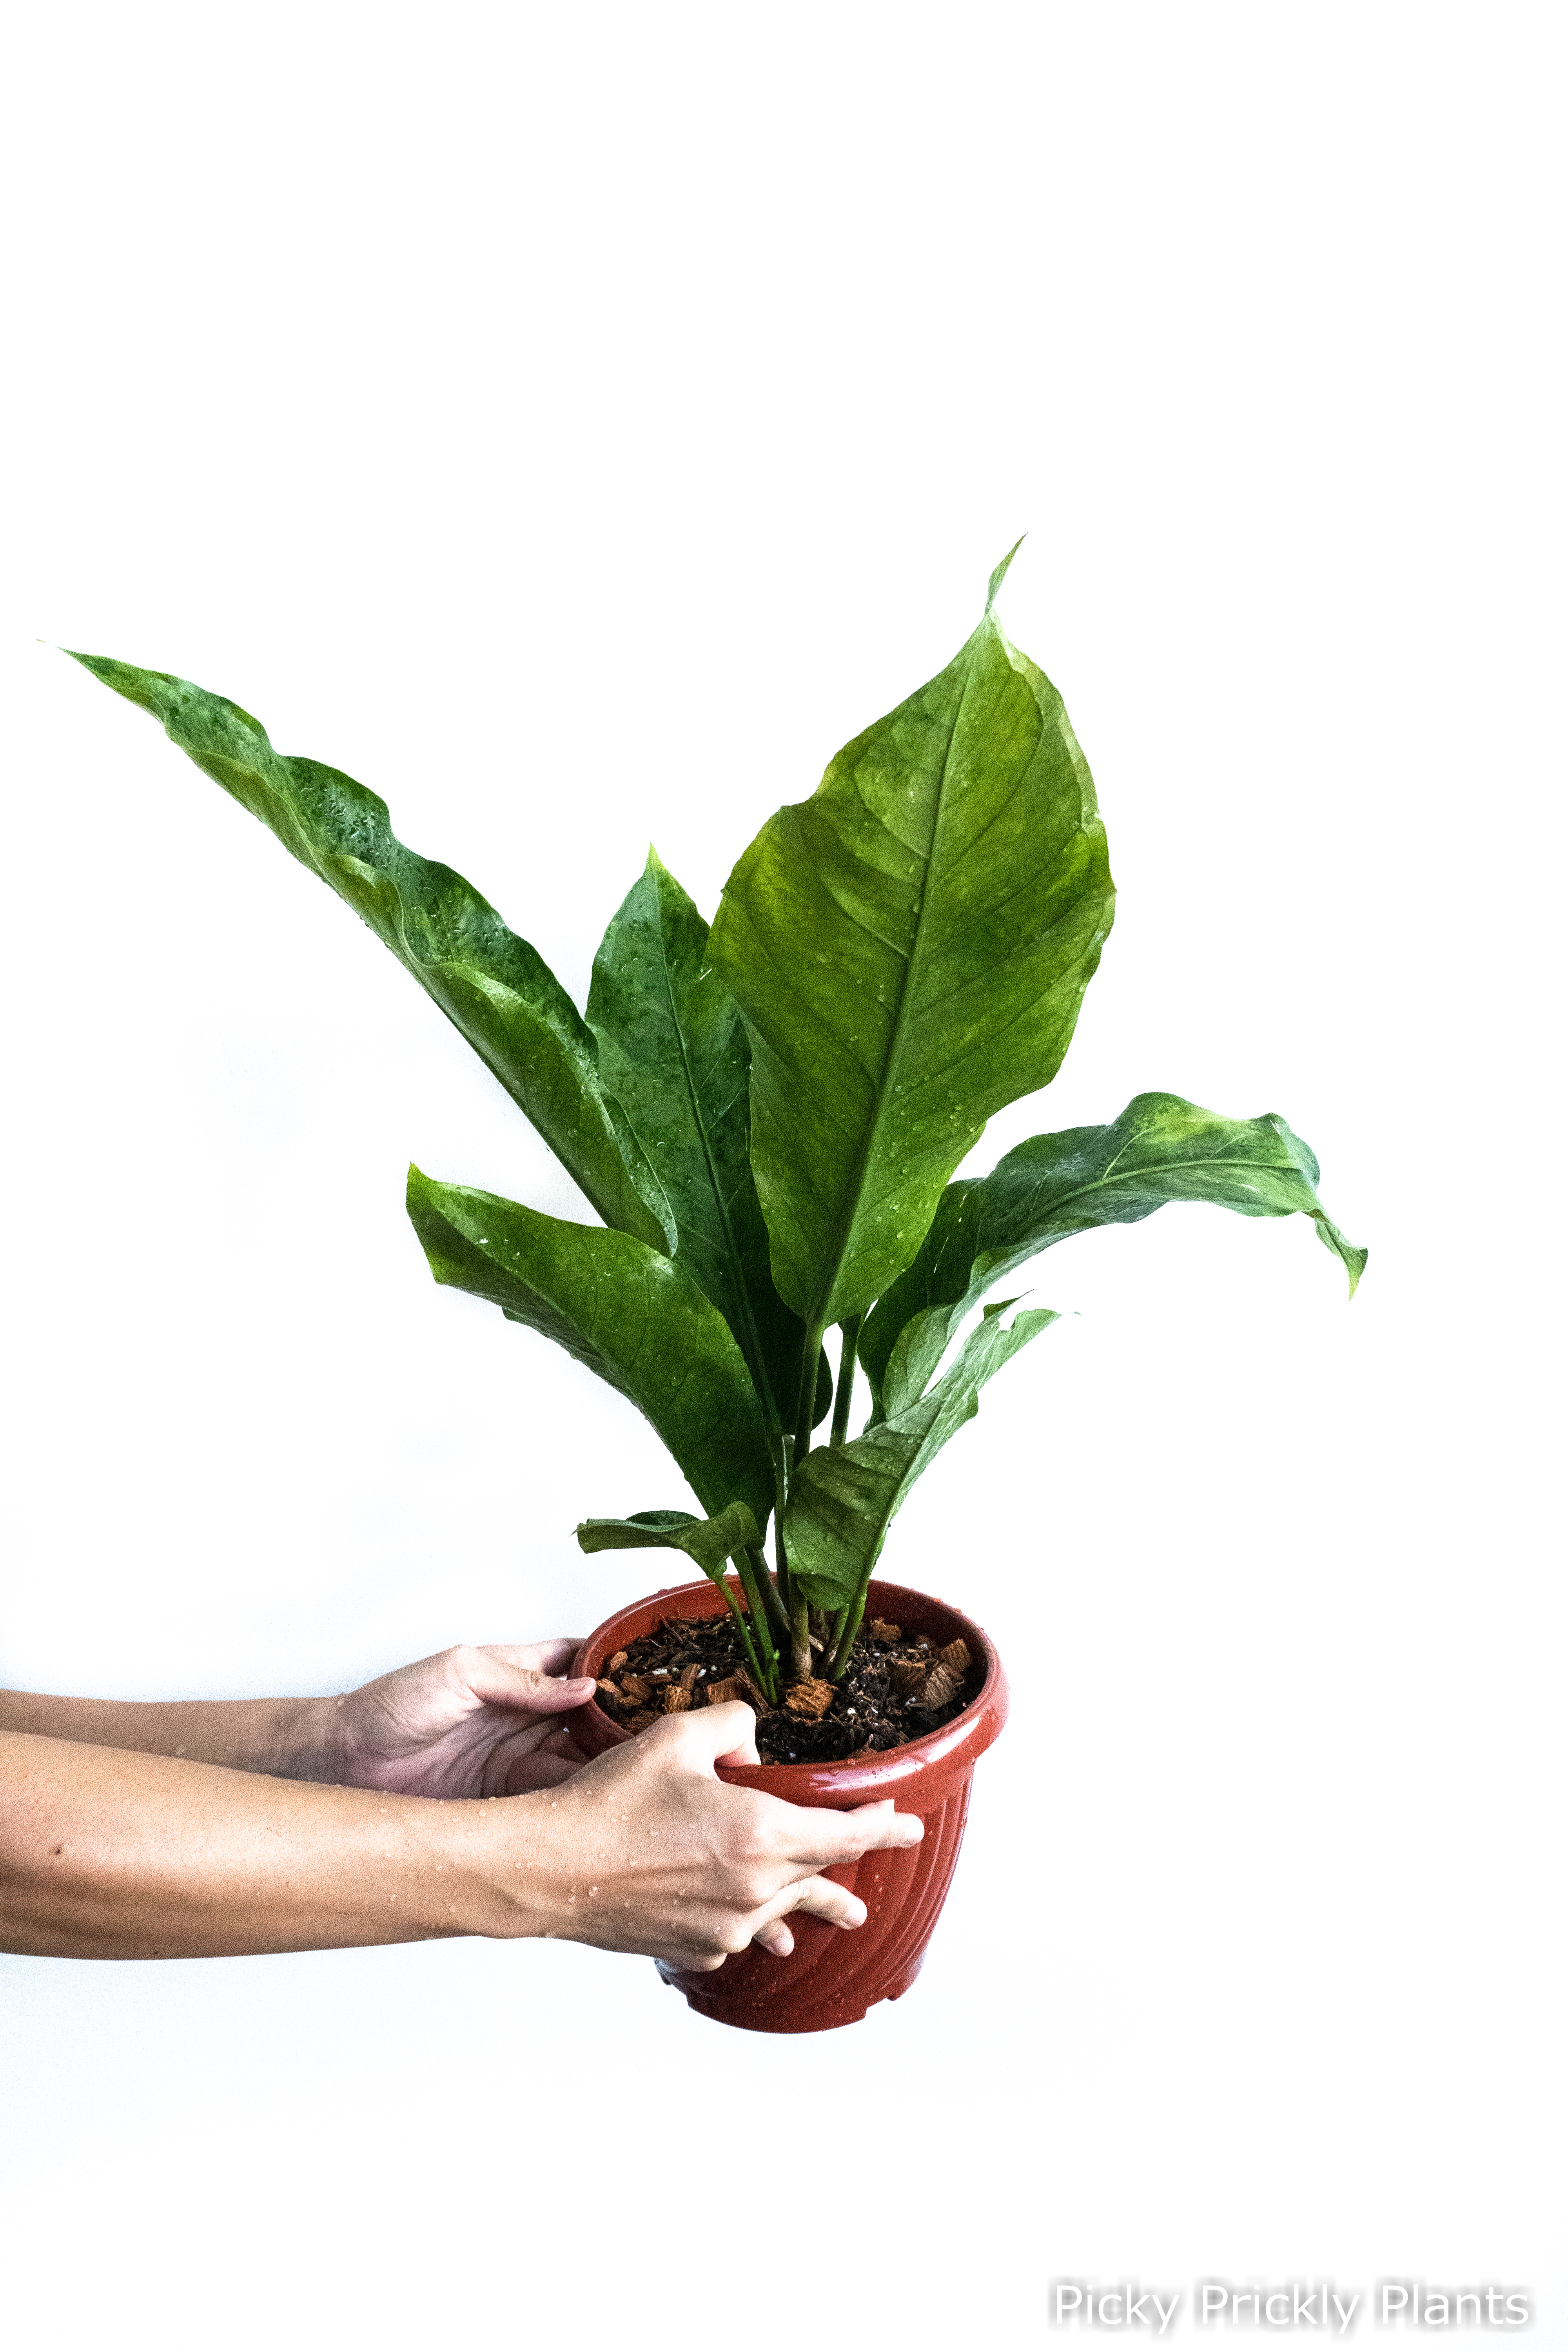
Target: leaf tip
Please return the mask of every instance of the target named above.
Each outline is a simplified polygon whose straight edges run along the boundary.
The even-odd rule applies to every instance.
[[[1343,1234],[1325,1216],[1314,1220],[1320,1241],[1340,1259],[1346,1270],[1349,1286],[1348,1298],[1353,1299],[1369,1256],[1369,1249],[1351,1244]]]
[[[990,613],[1013,561],[1026,534],[1022,534],[990,574],[985,610]]]

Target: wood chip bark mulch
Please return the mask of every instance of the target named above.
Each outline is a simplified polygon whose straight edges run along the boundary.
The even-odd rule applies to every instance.
[[[731,1621],[725,1618],[669,1619],[610,1658],[598,1682],[596,1703],[616,1722],[637,1735],[667,1714],[739,1698],[754,1707],[758,1751],[765,1763],[829,1762],[896,1747],[928,1734],[959,1715],[979,1691],[983,1671],[961,1639],[941,1648],[926,1636],[905,1636],[900,1627],[879,1619],[867,1622],[857,1639],[847,1672],[837,1686],[817,1678],[785,1688],[782,1706],[771,1708],[752,1683]]]

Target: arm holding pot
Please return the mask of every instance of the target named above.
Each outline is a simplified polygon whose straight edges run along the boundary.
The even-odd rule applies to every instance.
[[[16,1952],[81,1958],[203,1957],[377,1944],[458,1935],[563,1937],[710,1969],[752,1941],[779,1954],[792,1948],[788,1914],[800,1908],[848,1929],[864,1920],[864,1906],[820,1874],[875,1848],[917,1843],[921,1824],[882,1803],[846,1812],[798,1808],[718,1780],[719,1760],[756,1761],[751,1711],[740,1704],[668,1718],[627,1746],[584,1766],[570,1742],[569,1720],[589,1687],[552,1675],[573,1647],[564,1643],[448,1652],[336,1699],[173,1703],[162,1706],[0,1694],[0,1947]]]

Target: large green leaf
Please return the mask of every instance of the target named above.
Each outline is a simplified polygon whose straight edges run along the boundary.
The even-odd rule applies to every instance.
[[[752,1155],[779,1291],[814,1330],[863,1311],[916,1254],[949,1176],[997,1108],[1048,1083],[1059,1065],[1112,919],[1113,891],[1090,776],[1055,687],[1004,635],[989,604],[978,628],[946,670],[837,753],[811,800],[779,811],[744,854],[728,881],[710,943],[715,965],[740,1004],[752,1039]]]
[[[708,961],[709,929],[689,897],[650,849],[647,866],[609,926],[595,963],[586,1016],[598,1042],[601,1071],[658,1178],[673,1215],[680,1260],[736,1334],[773,1428],[792,1427],[802,1368],[805,1325],[781,1300],[770,1273],[767,1234],[758,1203],[748,1151],[750,1053],[738,1007]]]
[[[1368,1253],[1349,1243],[1328,1218],[1315,1192],[1320,1167],[1309,1146],[1277,1114],[1234,1121],[1168,1094],[1140,1095],[1110,1124],[1034,1137],[1005,1156],[989,1176],[950,1184],[915,1261],[876,1306],[862,1329],[858,1355],[879,1402],[889,1412],[922,1390],[964,1317],[990,1287],[1037,1252],[1075,1233],[1110,1223],[1137,1222],[1174,1202],[1207,1202],[1255,1218],[1302,1213],[1314,1220],[1321,1239],[1345,1265],[1352,1296]]]
[[[600,1076],[593,1034],[536,950],[516,935],[461,876],[407,849],[392,833],[386,804],[369,790],[330,766],[276,752],[259,723],[237,706],[186,681],[106,657],[73,656],[114,691],[156,716],[172,740],[357,912],[458,1029],[542,1134],[605,1223],[662,1249],[673,1245],[675,1232],[657,1181]]]
[[[986,1308],[981,1323],[968,1337],[952,1368],[929,1392],[842,1446],[813,1449],[795,1474],[784,1515],[785,1545],[791,1576],[803,1585],[811,1605],[835,1612],[852,1602],[877,1562],[889,1523],[916,1480],[955,1431],[978,1412],[979,1390],[1021,1348],[1058,1318],[1049,1309],[1026,1309],[1003,1325],[1005,1302]]]
[[[407,1207],[436,1279],[485,1298],[561,1345],[635,1403],[663,1439],[710,1517],[742,1501],[764,1525],[773,1499],[772,1462],[761,1409],[742,1357],[723,1319],[680,1265],[630,1235],[562,1221],[479,1191],[441,1183],[410,1168]]]

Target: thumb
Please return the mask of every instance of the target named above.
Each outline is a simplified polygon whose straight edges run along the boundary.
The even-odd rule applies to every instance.
[[[460,1658],[463,1676],[474,1696],[485,1703],[511,1707],[539,1715],[563,1714],[579,1708],[592,1697],[595,1685],[592,1676],[555,1677],[536,1668],[513,1664],[486,1650],[474,1648]]]
[[[678,1728],[678,1738],[686,1761],[694,1769],[710,1770],[720,1763],[756,1766],[761,1761],[755,1740],[755,1717],[751,1706],[738,1700],[689,1711],[666,1719]]]

